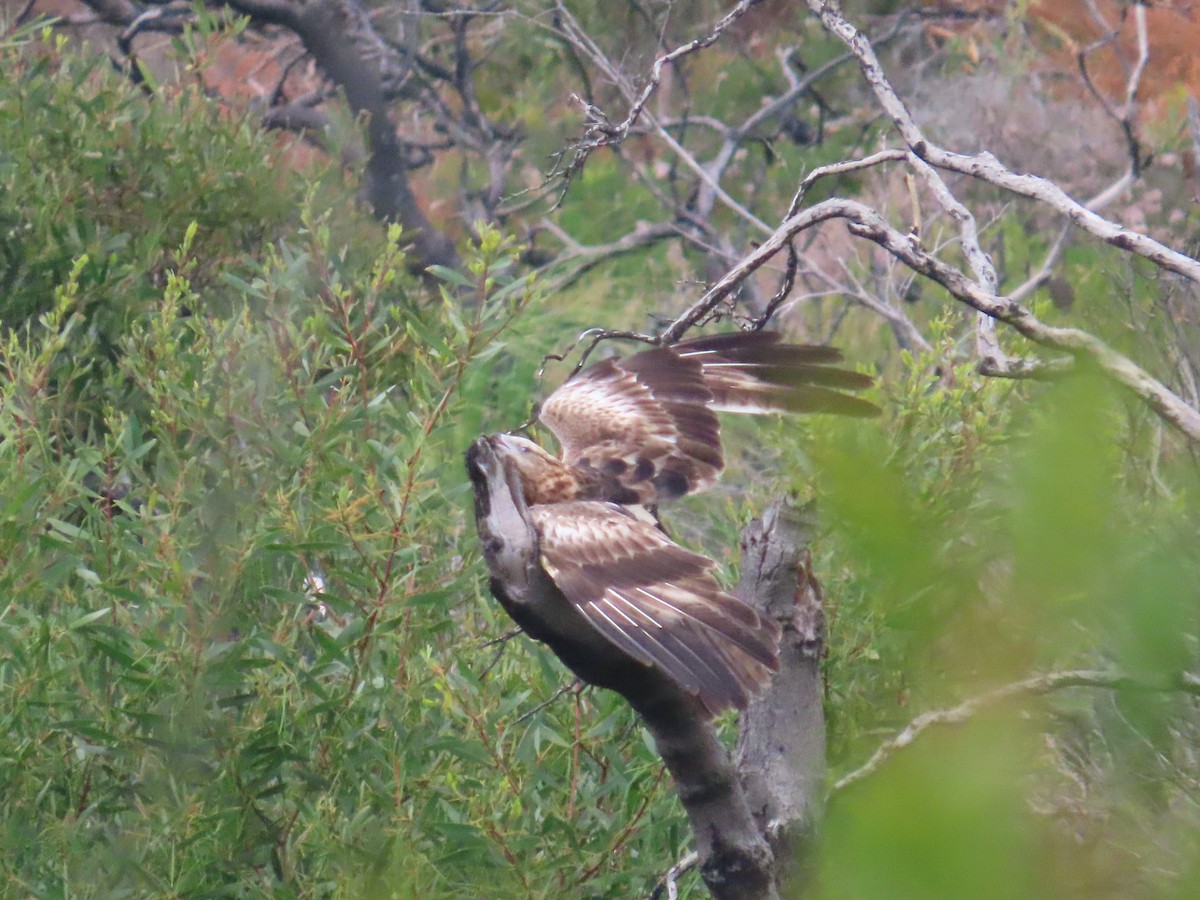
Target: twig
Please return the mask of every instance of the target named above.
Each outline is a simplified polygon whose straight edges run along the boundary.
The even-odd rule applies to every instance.
[[[910,157],[909,162],[923,178],[940,204],[959,225],[959,239],[968,264],[976,280],[989,292],[995,294],[998,288],[998,280],[995,268],[980,244],[978,228],[975,218],[968,208],[955,197],[942,177],[935,169],[914,155]],[[976,318],[976,356],[981,367],[1004,367],[1008,358],[1000,347],[995,332],[995,318],[980,312]]]
[[[912,744],[921,733],[935,725],[962,724],[983,709],[1024,694],[1039,695],[1066,688],[1087,687],[1115,690],[1128,689],[1163,692],[1178,692],[1200,696],[1200,677],[1184,672],[1170,684],[1146,684],[1124,674],[1092,670],[1076,670],[1046,673],[1002,686],[948,709],[934,710],[919,715],[897,734],[879,747],[865,764],[836,781],[829,791],[830,796],[872,775],[896,752]]]
[[[660,84],[664,67],[687,55],[710,46],[735,22],[761,0],[740,0],[737,5],[711,28],[707,34],[656,58],[649,77],[640,94],[633,101],[625,119],[615,126],[608,124],[606,117],[593,119],[570,168],[575,171],[591,152],[601,147],[620,143],[641,115],[650,97]],[[578,37],[582,32],[574,18],[559,1],[556,5],[556,12]],[[587,49],[595,62],[594,46]],[[627,84],[622,83],[622,88],[627,94],[631,92]]]
[[[787,243],[788,257],[786,269],[780,286],[773,297],[768,301],[761,315],[751,320],[750,328],[756,331],[763,329],[775,315],[782,303],[788,298],[794,285],[797,269],[800,262],[794,239]]]
[[[886,162],[905,161],[909,155],[908,150],[892,148],[881,151],[859,160],[849,160],[817,167],[811,171],[802,181],[793,198],[785,219],[790,219],[798,212],[808,192],[816,181],[826,177],[848,173],[876,166]]]
[[[515,724],[522,724],[543,710],[551,705],[562,696],[574,690],[581,689],[584,684],[577,678],[555,691],[551,696],[520,715],[515,721]]]
[[[497,647],[496,651],[492,658],[480,672],[478,678],[481,680],[485,678],[501,659],[508,644],[511,640],[524,633],[518,628],[509,631],[497,638],[491,639],[482,644],[482,648]]]
[[[1106,114],[1115,121],[1121,131],[1129,153],[1131,171],[1134,177],[1140,175],[1145,163],[1136,131],[1136,119],[1137,97],[1141,81],[1149,60],[1150,53],[1145,5],[1140,2],[1132,3],[1138,56],[1127,78],[1124,95],[1124,101],[1119,109],[1112,108],[1092,80],[1087,65],[1087,56],[1099,48],[1114,43],[1127,19],[1129,6],[1122,6],[1120,21],[1117,26],[1110,26],[1093,2],[1088,2],[1089,7],[1097,21],[1108,33],[1081,50],[1077,58],[1080,71],[1085,84]]]
[[[669,870],[662,880],[655,887],[650,896],[650,900],[658,900],[665,895],[668,900],[678,900],[679,895],[678,878],[696,866],[700,860],[697,851],[689,851]]]
[[[565,7],[558,3],[557,8],[563,31],[613,82],[633,104],[626,120],[613,126],[601,109],[581,100],[588,122],[584,135],[577,144],[572,160],[559,175],[567,182],[583,165],[592,152],[601,147],[618,145],[627,135],[634,121],[642,117],[679,158],[723,204],[761,232],[770,234],[771,228],[725,191],[715,179],[710,168],[700,164],[657,119],[645,109],[645,103],[661,79],[662,65],[688,53],[711,46],[732,23],[760,0],[743,0],[704,37],[695,40],[657,59],[650,80],[640,96],[635,97],[632,87]]]

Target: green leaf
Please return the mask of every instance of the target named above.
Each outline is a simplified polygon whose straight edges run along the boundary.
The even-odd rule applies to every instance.
[[[91,612],[79,617],[68,624],[67,631],[77,631],[82,629],[111,613],[113,607],[109,606]]]

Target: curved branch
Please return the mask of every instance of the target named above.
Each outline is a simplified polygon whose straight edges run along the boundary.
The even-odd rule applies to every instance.
[[[1022,305],[988,290],[957,269],[925,251],[916,239],[893,228],[878,212],[856,201],[835,198],[821,202],[789,219],[764,242],[735,266],[659,336],[662,343],[675,342],[690,328],[703,320],[741,281],[780,251],[795,234],[829,219],[848,219],[853,234],[873,241],[915,271],[942,285],[953,297],[980,312],[1011,325],[1024,336],[1037,343],[1074,354],[1084,354],[1093,360],[1111,379],[1134,392],[1160,416],[1191,439],[1200,443],[1200,412],[1188,406],[1166,386],[1092,334],[1080,330],[1046,325]]]
[[[496,452],[486,437],[478,439],[467,452],[467,469],[474,490],[476,517],[481,549],[490,574],[490,589],[512,618],[531,636],[546,643],[566,663],[569,659],[580,678],[603,683],[620,693],[641,717],[675,782],[677,793],[691,823],[704,878],[717,900],[779,900],[773,884],[774,858],[752,815],[737,774],[711,720],[697,700],[657,670],[633,663],[638,677],[600,678],[596,673],[615,671],[614,646],[577,612],[542,567],[538,538],[524,502],[520,476],[511,460]]]

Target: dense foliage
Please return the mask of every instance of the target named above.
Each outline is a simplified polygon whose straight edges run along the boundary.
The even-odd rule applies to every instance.
[[[512,242],[488,228],[440,294],[404,275],[403,236],[359,217],[335,172],[296,176],[280,165],[271,141],[189,89],[148,99],[115,72],[29,33],[1,45],[0,119],[0,894],[19,896],[643,897],[690,844],[684,820],[644,733],[614,695],[560,691],[570,682],[553,657],[524,639],[500,641],[511,626],[484,589],[460,453],[474,434],[524,420],[542,351],[561,347],[574,324],[600,321],[596,286],[549,299],[522,276]],[[831,784],[915,715],[1051,669],[1114,670],[1130,678],[1112,688],[1077,687],[986,705],[964,725],[933,729],[834,797],[814,865],[817,893],[856,897],[1187,896],[1200,882],[1196,695],[1180,688],[1197,657],[1196,465],[1189,452],[1146,450],[1161,425],[1087,372],[1049,387],[983,381],[953,359],[954,316],[933,323],[935,348],[889,362],[877,398],[888,410],[883,423],[777,422],[731,428],[732,483],[751,486],[688,503],[679,531],[730,565],[737,527],[783,487],[817,496],[829,527],[814,550],[829,599],[828,701]],[[573,188],[576,202],[617,189],[595,168]]]

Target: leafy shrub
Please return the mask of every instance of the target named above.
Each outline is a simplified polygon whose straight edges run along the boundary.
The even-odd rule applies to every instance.
[[[245,121],[233,121],[193,86],[149,98],[110,66],[104,55],[70,53],[64,40],[44,34],[42,42],[9,41],[0,51],[6,77],[0,91],[0,322],[11,329],[37,328],[38,317],[53,308],[55,290],[70,275],[77,281],[77,324],[62,349],[72,357],[71,369],[113,363],[123,336],[157,306],[171,262],[168,249],[180,245],[186,229],[195,222],[193,286],[202,297],[196,305],[226,313],[231,308],[216,276],[240,268],[242,255],[278,235],[300,199],[299,182],[281,170],[271,146]],[[68,373],[53,370],[50,378],[64,378]]]

